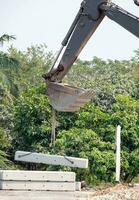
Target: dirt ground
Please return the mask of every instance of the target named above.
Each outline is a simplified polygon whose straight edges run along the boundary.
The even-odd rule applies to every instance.
[[[90,193],[89,199],[92,200],[139,200],[139,185],[134,186],[130,185],[132,186],[122,185],[120,184],[118,185],[104,189],[101,189],[93,192],[93,190],[92,191],[92,196]],[[91,193],[91,190],[90,191]]]

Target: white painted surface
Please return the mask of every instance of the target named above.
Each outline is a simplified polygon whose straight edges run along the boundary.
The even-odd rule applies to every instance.
[[[0,189],[5,190],[31,190],[54,191],[75,191],[75,182],[44,182],[40,181],[42,182],[22,181],[0,181]]]
[[[81,191],[81,182],[75,182],[75,190],[77,191]]]
[[[116,182],[120,182],[120,162],[121,158],[120,154],[121,150],[121,126],[118,125],[116,129]]]
[[[44,154],[40,153],[36,153],[21,151],[17,151],[15,154],[15,160],[20,161],[36,163],[40,163],[54,165],[59,165],[72,167],[83,168],[87,168],[88,166],[88,159],[78,158],[65,156],[51,155]]]
[[[75,176],[76,176],[74,172],[70,172],[52,171],[31,171],[13,170],[0,170],[0,180],[18,180],[23,181],[21,180],[32,181],[42,181],[65,182],[75,182]]]

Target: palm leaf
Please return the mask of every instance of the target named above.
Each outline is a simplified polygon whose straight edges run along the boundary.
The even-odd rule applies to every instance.
[[[0,45],[1,43],[2,47],[4,42],[8,42],[12,40],[15,40],[17,38],[13,35],[3,34],[0,38]]]

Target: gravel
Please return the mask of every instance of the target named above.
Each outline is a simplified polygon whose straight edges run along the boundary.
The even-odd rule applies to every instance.
[[[94,192],[94,194],[92,194],[89,198],[89,200],[139,200],[139,187],[131,187],[120,185],[119,185],[109,188]]]

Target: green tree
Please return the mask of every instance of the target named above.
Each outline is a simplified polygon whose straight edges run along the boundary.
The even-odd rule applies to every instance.
[[[13,141],[13,145],[15,150],[36,151],[48,151],[50,143],[51,131],[51,107],[49,106],[49,102],[46,96],[45,92],[45,88],[43,86],[41,87],[33,88],[31,89],[27,92],[22,94],[15,104],[14,111],[13,121],[14,125],[13,136],[14,140]]]
[[[65,79],[65,81],[69,83],[70,84],[85,88],[91,88],[95,90],[96,92],[96,96],[92,99],[95,101],[96,105],[100,106],[105,110],[109,109],[111,106],[115,101],[115,96],[118,94],[122,94],[129,95],[136,98],[138,94],[138,89],[137,85],[138,85],[134,75],[136,74],[137,76],[137,68],[138,64],[137,59],[137,51],[136,54],[135,58],[128,61],[124,60],[122,61],[114,60],[116,61],[111,60],[103,61],[103,60],[96,57],[92,58],[94,59],[90,61],[85,61],[77,60],[77,61],[74,65]],[[135,68],[136,65],[136,71],[134,74]]]
[[[42,74],[47,72],[51,65],[53,60],[53,57],[51,52],[48,52],[47,48],[48,47],[44,44],[40,45],[37,45],[29,47],[26,51],[22,52],[11,46],[9,49],[9,55],[12,57],[16,58],[20,63],[20,67],[19,72],[17,77],[16,75],[16,82],[18,85],[18,87],[19,91],[23,91],[27,90],[32,87],[40,85],[44,83],[44,79],[42,78]]]
[[[15,72],[16,74],[20,64],[18,60],[11,56],[7,53],[5,53],[2,51],[0,51],[0,85],[5,91],[5,95],[6,93],[9,97],[11,93],[11,95],[16,96],[18,95],[18,91],[17,86],[15,83],[14,78],[15,74]],[[2,45],[5,43],[3,42],[8,42],[12,40],[16,39],[15,36],[5,34],[0,37],[0,44]]]
[[[113,181],[114,179],[114,169],[115,167],[114,162],[115,164],[114,157],[114,144],[107,142],[102,141],[101,137],[96,133],[93,130],[89,129],[81,128],[83,129],[77,128],[73,128],[67,131],[62,131],[58,134],[56,142],[55,152],[59,154],[77,157],[81,157],[88,158],[89,160],[89,165],[88,169],[83,170],[75,169],[71,169],[74,170],[77,174],[77,176],[80,181],[82,180],[86,180],[87,182],[91,184],[98,183],[103,180],[104,181],[108,182],[109,181]]]
[[[8,153],[7,149],[8,149],[9,146],[10,148],[10,140],[5,131],[1,126],[0,129],[0,169],[7,169],[10,165],[10,161],[9,161],[6,153]]]
[[[121,143],[122,149],[122,156],[123,154],[122,163],[122,176],[124,181],[130,182],[133,178],[139,174],[139,170],[137,162],[138,162],[139,141],[139,101],[132,98],[128,96],[118,95],[116,98],[117,102],[113,105],[113,107],[111,111],[111,120],[112,124],[120,124],[122,127],[122,145]]]
[[[41,75],[48,70],[51,65],[53,58],[52,54],[48,52],[45,45],[39,45],[28,48],[26,52],[22,52],[12,47],[9,50],[9,55],[16,58],[21,64],[18,76],[15,76],[19,91],[19,96],[14,104],[13,123],[14,127],[11,135],[13,139],[12,143],[14,151],[19,150],[35,151],[51,153],[65,154],[69,155],[89,158],[89,168],[85,170],[76,170],[79,180],[86,179],[87,182],[92,183],[97,183],[101,181],[113,181],[114,179],[115,163],[114,159],[115,145],[115,131],[116,125],[120,124],[122,128],[122,180],[127,181],[131,181],[138,173],[138,161],[139,137],[138,133],[139,121],[138,113],[139,109],[138,94],[138,50],[136,53],[135,57],[128,61],[114,61],[110,60],[104,61],[98,58],[95,58],[91,61],[84,61],[78,60],[73,67],[64,81],[77,86],[88,88],[93,88],[97,91],[96,96],[93,100],[82,108],[79,112],[73,113],[57,113],[56,142],[55,148],[50,148],[51,130],[51,109],[46,94],[46,86],[41,86],[43,82]]]
[[[75,122],[75,125],[80,128],[89,128],[93,130],[101,137],[102,141],[114,143],[115,141],[115,128],[117,125],[121,125],[122,129],[122,145],[121,143],[122,149],[122,178],[123,180],[128,182],[130,181],[139,173],[137,163],[138,158],[137,153],[139,149],[139,101],[129,96],[121,95],[117,95],[115,99],[116,101],[112,106],[110,110],[107,111],[107,113],[103,111],[100,107],[90,104],[86,105],[80,112],[78,118]],[[135,159],[135,164],[133,165],[134,161]]]

